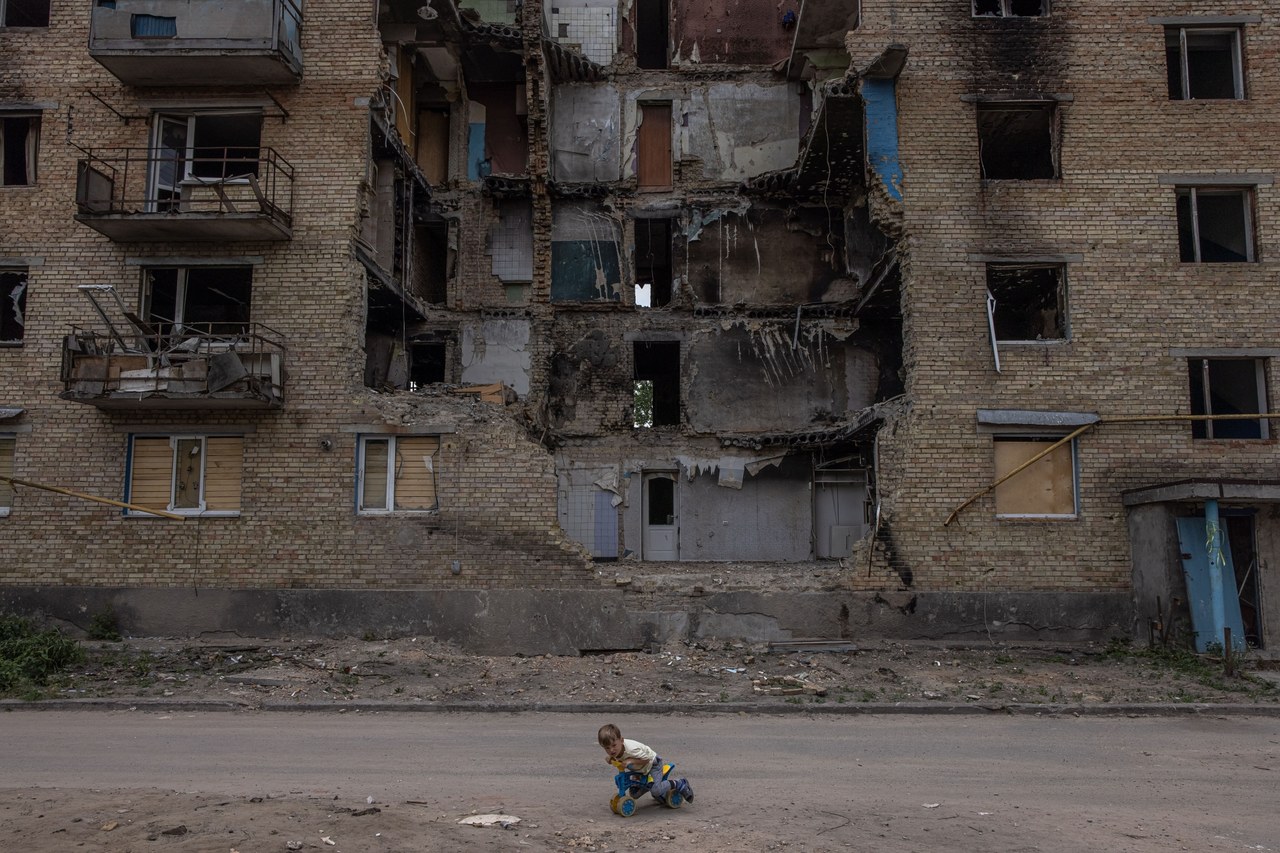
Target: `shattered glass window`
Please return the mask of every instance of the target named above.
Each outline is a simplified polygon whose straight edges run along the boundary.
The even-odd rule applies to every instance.
[[[25,335],[25,319],[27,284],[27,270],[0,270],[0,345],[21,345]]]
[[[1065,278],[1063,267],[1057,264],[1021,265],[992,265],[987,270],[988,292],[994,300],[992,315],[997,341],[1028,341],[1061,340],[1067,337]]]

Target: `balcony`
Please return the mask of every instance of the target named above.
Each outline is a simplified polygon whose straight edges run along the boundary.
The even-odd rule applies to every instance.
[[[297,0],[187,0],[181,4],[165,0],[97,0],[92,11],[89,46],[90,55],[124,84],[139,86],[183,86],[286,85],[299,83],[303,72],[300,43],[301,13]]]
[[[73,333],[64,337],[61,373],[63,399],[92,405],[105,410],[229,410],[277,409],[283,405],[283,363],[285,348],[282,335],[261,324],[226,324],[224,329],[207,323],[203,332],[181,327],[164,334],[142,328],[104,332],[73,327]]]
[[[280,241],[291,239],[293,167],[271,149],[195,148],[189,152],[176,152],[171,148],[114,148],[83,150],[86,156],[79,161],[75,219],[113,240],[175,242]]]

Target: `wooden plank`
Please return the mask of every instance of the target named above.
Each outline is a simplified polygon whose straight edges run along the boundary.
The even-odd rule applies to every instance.
[[[1069,515],[1074,513],[1074,482],[1070,444],[1064,444],[995,488],[996,510],[998,515]],[[1002,476],[1042,451],[1053,439],[1038,440],[994,441],[996,476]]]
[[[168,437],[142,437],[134,439],[130,478],[130,502],[149,509],[167,510],[170,502],[173,456]]]
[[[206,441],[205,481],[204,488],[205,505],[208,511],[239,511],[241,507],[243,460],[243,437],[239,436],[209,437]]]
[[[660,104],[640,104],[640,125],[637,136],[637,181],[640,189],[669,189],[672,185],[672,108],[670,103]]]
[[[398,437],[396,444],[396,478],[394,488],[394,505],[396,510],[424,510],[433,509],[437,506],[435,483],[435,456],[439,447],[439,439],[433,436]]]

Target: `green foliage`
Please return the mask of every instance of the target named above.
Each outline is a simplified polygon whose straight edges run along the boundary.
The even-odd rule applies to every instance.
[[[83,661],[84,652],[76,641],[63,637],[57,630],[38,631],[28,619],[4,614],[0,619],[0,693],[15,693],[26,696],[36,695],[32,689],[45,686],[50,677],[60,671]]]
[[[118,615],[109,604],[105,609],[93,615],[87,630],[88,639],[106,641],[118,641],[122,639],[119,629]]]
[[[634,384],[633,409],[633,425],[638,428],[653,427],[653,382],[649,380],[636,380]]]

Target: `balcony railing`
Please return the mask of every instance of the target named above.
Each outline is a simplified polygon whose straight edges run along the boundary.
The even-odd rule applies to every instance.
[[[271,148],[206,148],[196,148],[193,157],[167,148],[124,148],[86,149],[78,167],[76,219],[116,241],[188,241],[285,240],[291,237],[294,168]]]
[[[64,387],[61,398],[107,409],[258,409],[282,407],[284,400],[284,338],[277,332],[261,324],[228,323],[175,326],[164,332],[119,331],[103,332],[76,327],[64,338],[61,377]]]
[[[111,4],[95,3],[92,11],[89,46],[90,55],[125,84],[147,86],[277,85],[298,83],[302,75],[301,33],[302,13],[298,0],[189,0],[181,4],[163,0],[115,0]]]

